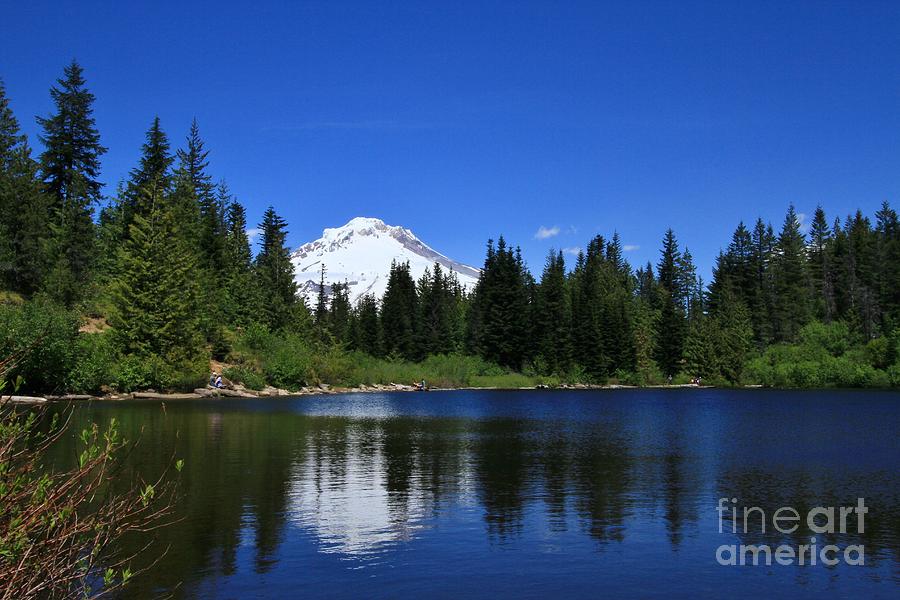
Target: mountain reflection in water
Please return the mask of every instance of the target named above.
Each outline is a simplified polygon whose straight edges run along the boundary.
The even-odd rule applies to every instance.
[[[204,597],[289,596],[466,596],[631,595],[668,597],[681,594],[715,597],[728,594],[891,596],[897,591],[900,556],[899,395],[895,393],[643,390],[606,392],[468,391],[425,394],[367,394],[289,399],[166,402],[166,410],[151,402],[97,403],[76,407],[72,432],[89,422],[117,418],[126,437],[142,439],[127,467],[150,477],[164,467],[174,449],[185,462],[175,524],[160,531],[157,549],[169,548],[157,566],[135,582],[134,595],[173,590],[176,596]],[[829,544],[865,543],[867,567],[722,567],[715,562],[716,546],[734,543],[800,543],[811,534],[803,526],[792,536],[719,534],[716,506],[722,496],[772,512],[778,508],[851,505],[862,496],[870,508],[864,533],[835,534]],[[74,435],[57,451],[60,462],[72,459],[76,451]]]

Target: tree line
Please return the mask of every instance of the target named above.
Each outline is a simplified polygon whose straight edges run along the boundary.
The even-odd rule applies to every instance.
[[[871,220],[860,212],[830,222],[819,206],[806,236],[792,205],[778,231],[759,218],[751,228],[739,223],[727,248],[719,254],[709,286],[698,277],[691,253],[669,229],[662,239],[659,261],[634,268],[626,261],[619,235],[594,237],[568,268],[562,251],[550,251],[538,281],[527,267],[519,251],[502,237],[488,242],[481,276],[473,290],[462,289],[454,273],[436,265],[415,281],[407,264],[391,264],[387,291],[381,299],[368,295],[351,304],[347,283],[335,282],[326,294],[324,269],[317,302],[309,308],[297,294],[284,220],[270,206],[263,216],[258,252],[251,251],[244,206],[210,173],[207,149],[195,120],[175,150],[157,117],[149,125],[138,163],[110,197],[104,196],[100,176],[104,147],[93,116],[94,97],[86,86],[82,68],[74,61],[50,90],[54,111],[39,118],[41,151],[35,154],[21,129],[0,83],[0,272],[3,288],[28,302],[58,305],[107,322],[114,355],[140,369],[147,364],[189,372],[205,371],[210,356],[227,360],[237,332],[251,326],[298,336],[306,342],[396,360],[419,361],[433,355],[470,354],[511,370],[558,376],[573,381],[603,382],[611,379],[647,383],[688,376],[733,383],[745,381],[747,364],[778,346],[811,339],[810,324],[839,324],[852,344],[876,348],[871,367],[886,369],[895,363],[900,322],[900,231],[897,214],[886,202]]]

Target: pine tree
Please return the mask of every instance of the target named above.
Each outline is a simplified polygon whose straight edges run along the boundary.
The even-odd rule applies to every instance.
[[[572,319],[570,298],[566,283],[565,262],[562,252],[555,253],[551,251],[547,257],[536,296],[536,335],[534,341],[537,353],[546,372],[561,374],[568,372],[571,367],[572,358],[571,335]]]
[[[255,269],[261,305],[262,321],[273,330],[280,330],[290,327],[295,320],[298,303],[293,264],[290,259],[290,251],[285,245],[287,233],[286,223],[270,206],[265,212],[259,227],[261,231],[261,249],[256,259]]]
[[[433,269],[427,269],[417,284],[419,313],[418,328],[418,353],[421,358],[436,354],[448,354],[457,350],[458,346],[456,319],[458,298],[457,294],[458,282],[452,272],[445,274],[439,263],[435,263]]]
[[[326,289],[325,279],[326,273],[326,268],[323,262],[320,267],[320,280],[317,291],[317,301],[314,314],[314,323],[321,337],[324,339],[328,326],[327,320],[328,314],[328,295]]]
[[[257,289],[253,284],[252,255],[246,229],[246,215],[244,207],[238,201],[232,201],[228,208],[226,223],[226,234],[224,248],[225,258],[222,271],[224,284],[222,290],[225,298],[222,304],[225,317],[230,324],[246,325],[253,321],[258,308]]]
[[[878,269],[876,274],[877,282],[878,297],[884,319],[883,332],[890,332],[900,326],[900,224],[897,213],[885,201],[881,208],[876,214],[876,227],[877,245],[876,252]]]
[[[808,260],[808,269],[811,290],[813,315],[818,319],[828,322],[832,320],[834,312],[833,284],[831,278],[829,245],[831,240],[831,232],[822,207],[818,206],[814,214],[810,232],[810,244]]]
[[[177,150],[176,155],[178,163],[173,175],[175,209],[186,229],[185,234],[197,247],[199,263],[206,268],[214,262],[209,259],[207,251],[201,240],[201,205],[215,195],[215,187],[212,182],[212,178],[207,172],[209,151],[205,149],[196,119],[193,119],[185,147]],[[224,215],[228,205],[222,205]]]
[[[509,368],[520,369],[529,354],[527,346],[529,335],[529,299],[528,280],[519,252],[509,249],[502,235],[495,250],[489,241],[486,261],[474,293],[475,297],[472,308],[478,313],[474,320],[478,325],[474,345],[483,358]]]
[[[410,273],[409,264],[392,262],[386,290],[382,300],[381,323],[383,350],[388,356],[394,354],[407,359],[413,359],[418,356],[417,345],[418,317],[416,289],[415,283]]]
[[[349,285],[344,281],[343,283],[336,283],[332,285],[332,294],[327,316],[327,329],[335,343],[345,345],[351,344],[351,317],[352,309],[349,298]]]
[[[170,154],[170,146],[167,135],[161,128],[159,117],[155,117],[146,133],[138,166],[132,169],[123,200],[123,220],[127,236],[130,231],[129,226],[136,214],[141,215],[146,220],[153,211],[158,209],[166,213],[170,207],[163,205],[168,203],[172,186],[172,174],[170,168],[175,158]],[[147,205],[148,202],[160,203],[157,205]]]
[[[674,376],[678,371],[682,362],[684,341],[687,333],[686,304],[686,293],[683,276],[680,271],[682,258],[673,230],[669,229],[665,234],[660,261],[657,268],[659,284],[656,305],[660,313],[658,325],[658,334],[656,346],[656,361],[665,376]]]
[[[44,131],[40,138],[46,149],[40,156],[42,178],[48,192],[54,200],[54,210],[60,210],[70,203],[89,206],[101,199],[100,158],[107,150],[100,143],[100,137],[93,116],[94,95],[86,89],[82,68],[74,61],[64,69],[64,77],[57,80],[58,87],[52,87],[50,93],[56,109],[55,113],[48,117],[38,117],[37,121]]]
[[[757,348],[761,350],[773,340],[774,334],[773,320],[774,300],[771,263],[774,252],[774,235],[771,225],[766,225],[760,217],[756,223],[752,234],[751,247],[751,271],[754,281],[751,299],[747,302]]]
[[[124,353],[145,357],[158,356],[175,365],[196,361],[204,352],[198,317],[199,288],[194,273],[195,269],[194,258],[179,232],[175,215],[162,209],[162,200],[150,196],[160,193],[162,186],[157,182],[150,181],[139,191],[148,197],[141,200],[142,204],[152,207],[146,218],[141,212],[133,215],[126,241],[120,253],[119,277],[114,284],[113,293],[115,310],[110,317],[116,336]]]
[[[381,347],[381,333],[377,299],[372,294],[365,294],[360,299],[354,312],[355,332],[354,348],[374,356],[380,356],[382,352]]]
[[[806,249],[805,238],[800,229],[800,223],[793,205],[790,205],[782,229],[777,240],[777,251],[773,258],[773,285],[775,300],[774,312],[775,336],[778,341],[793,341],[800,329],[809,319],[808,284],[806,269]]]
[[[52,296],[67,305],[72,305],[82,297],[90,279],[94,253],[93,207],[101,199],[100,158],[107,150],[101,144],[93,116],[94,96],[85,87],[82,68],[74,61],[64,69],[64,75],[50,91],[56,112],[48,117],[38,117],[37,121],[44,131],[40,138],[45,147],[40,157],[41,177],[51,201],[52,240],[48,254],[55,258],[44,285]]]
[[[47,196],[43,193],[37,163],[33,160],[25,136],[20,133],[18,122],[9,106],[4,87],[0,80],[0,282],[7,288],[29,296],[40,288],[45,268],[45,243],[49,234]]]

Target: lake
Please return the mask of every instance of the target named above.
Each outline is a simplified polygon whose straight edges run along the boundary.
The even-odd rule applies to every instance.
[[[169,548],[155,569],[134,581],[129,596],[172,591],[176,597],[216,598],[289,597],[366,598],[633,597],[899,597],[900,581],[900,394],[892,392],[728,390],[506,391],[357,394],[291,398],[178,401],[93,402],[76,407],[71,432],[58,450],[64,458],[75,454],[75,433],[91,421],[119,420],[125,437],[142,439],[127,466],[149,476],[159,473],[174,452],[185,461],[175,515],[180,521],[161,531],[154,552]],[[801,546],[815,536],[818,548],[835,546],[814,564],[727,565],[730,545]],[[855,507],[862,497],[868,513],[848,512],[845,531],[815,533],[805,519],[814,507]],[[775,531],[770,515],[787,506],[802,516],[794,532]],[[864,565],[857,565],[859,552],[845,556],[848,546],[863,547]],[[739,511],[752,506],[746,534]],[[829,520],[827,513],[812,522],[818,527]]]

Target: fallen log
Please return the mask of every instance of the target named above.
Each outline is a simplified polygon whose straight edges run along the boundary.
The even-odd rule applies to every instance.
[[[36,397],[26,396],[13,395],[9,396],[4,396],[0,397],[0,403],[6,402],[28,404],[42,404],[47,402],[47,399],[43,397]]]

